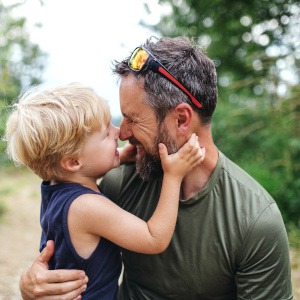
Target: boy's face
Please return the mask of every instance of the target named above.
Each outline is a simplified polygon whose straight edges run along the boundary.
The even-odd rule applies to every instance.
[[[98,178],[113,168],[119,166],[120,162],[119,153],[117,149],[118,146],[119,128],[115,127],[110,123],[109,126],[104,128],[100,131],[96,131],[89,136],[85,145],[80,155],[79,159],[82,164],[81,173],[85,176],[94,178]]]

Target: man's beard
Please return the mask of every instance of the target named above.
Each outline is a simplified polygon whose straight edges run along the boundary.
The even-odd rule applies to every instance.
[[[158,150],[158,143],[164,143],[167,148],[169,154],[177,152],[178,148],[175,141],[170,137],[166,128],[163,123],[158,129],[158,134],[155,138],[153,142],[153,148],[155,152],[151,154],[146,152],[142,156],[138,156],[136,163],[136,168],[137,172],[144,181],[149,181],[161,176],[164,173],[162,168]]]

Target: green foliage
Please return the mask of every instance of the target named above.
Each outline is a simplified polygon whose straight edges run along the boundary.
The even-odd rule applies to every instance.
[[[170,7],[171,13],[164,14],[160,22],[152,27],[164,36],[171,36],[185,35],[193,37],[200,45],[207,49],[208,56],[214,60],[218,69],[220,95],[226,99],[235,98],[242,93],[250,95],[254,92],[259,96],[264,96],[263,91],[270,92],[271,87],[270,83],[275,80],[277,84],[285,80],[278,76],[280,67],[275,64],[279,59],[289,64],[299,58],[299,49],[296,55],[296,46],[299,41],[299,0],[283,1],[279,0],[263,1],[259,0],[245,1],[219,0],[215,1],[205,0],[160,0],[159,4]],[[235,84],[235,90],[227,90]],[[236,80],[244,79],[237,85]],[[266,48],[271,55],[266,55]]]
[[[6,6],[0,1],[0,17],[1,21],[0,32],[0,137],[2,138],[4,133],[6,120],[8,113],[8,107],[24,87],[40,83],[44,67],[46,55],[40,50],[39,46],[31,42],[28,30],[26,26],[26,19],[22,17],[15,17],[13,13],[16,8],[22,4],[6,5]],[[0,145],[0,164],[4,164],[7,163],[7,158],[5,154],[5,143],[1,138]]]
[[[245,1],[219,0],[215,1],[203,0],[159,0],[160,5],[169,7],[169,13],[165,13],[158,24],[151,27],[162,35],[172,37],[180,35],[185,35],[193,37],[197,43],[205,48],[208,55],[216,64],[218,76],[219,102],[213,121],[213,133],[215,141],[220,150],[247,171],[265,187],[276,200],[281,210],[286,224],[300,227],[300,92],[299,81],[300,59],[299,45],[300,29],[300,0],[283,1],[279,0],[261,1],[262,0]],[[151,13],[151,6],[145,6]]]
[[[289,239],[290,246],[299,251],[300,251],[300,229],[292,225],[289,225],[287,229],[288,229]]]

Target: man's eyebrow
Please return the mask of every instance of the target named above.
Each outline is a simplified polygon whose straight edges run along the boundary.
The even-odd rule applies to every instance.
[[[139,119],[140,117],[140,115],[139,114],[134,112],[135,113],[129,113],[131,112],[127,113],[122,113],[123,117],[126,117],[132,119]]]

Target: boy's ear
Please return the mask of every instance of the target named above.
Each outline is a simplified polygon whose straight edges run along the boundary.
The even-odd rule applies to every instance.
[[[60,162],[62,168],[66,170],[71,172],[75,172],[79,170],[81,166],[80,162],[76,159],[74,158],[63,158]]]
[[[179,134],[186,134],[189,130],[191,126],[192,121],[193,111],[190,105],[186,103],[182,103],[178,105],[177,106],[174,110],[175,116],[177,120],[177,130]]]

